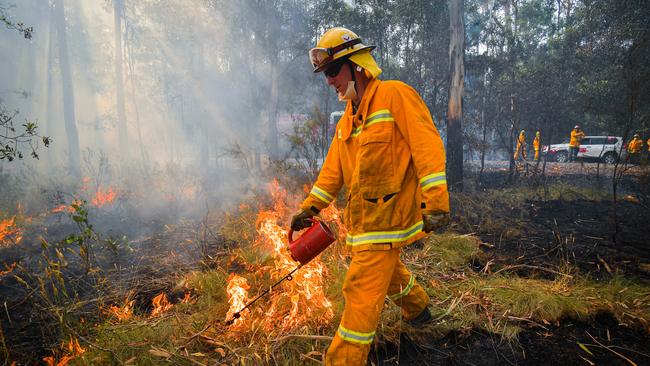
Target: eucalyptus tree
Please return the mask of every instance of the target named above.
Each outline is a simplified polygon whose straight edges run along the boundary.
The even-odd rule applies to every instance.
[[[465,46],[464,15],[464,0],[450,0],[450,31],[449,56],[450,72],[449,95],[447,118],[447,170],[449,181],[449,185],[452,190],[462,191],[463,187],[463,144],[462,131],[463,109],[464,63]]]
[[[63,111],[67,141],[68,151],[68,167],[72,176],[76,177],[80,177],[80,154],[79,139],[75,111],[74,87],[72,75],[71,64],[69,58],[68,40],[66,27],[65,4],[65,0],[57,0],[51,5],[53,12],[56,30],[58,46],[58,57],[63,93]]]

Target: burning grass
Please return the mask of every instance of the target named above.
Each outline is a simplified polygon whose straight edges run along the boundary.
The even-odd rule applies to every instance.
[[[286,248],[286,224],[297,201],[275,184],[270,186],[269,195],[240,206],[238,211],[223,215],[209,227],[207,219],[202,225],[188,225],[185,229],[194,227],[197,239],[208,234],[229,244],[195,270],[182,273],[173,279],[167,278],[161,282],[177,284],[174,288],[147,288],[145,280],[137,279],[137,288],[126,289],[123,295],[100,300],[99,311],[103,317],[98,325],[79,324],[86,339],[80,339],[85,352],[68,352],[66,346],[54,351],[52,362],[60,363],[65,358],[69,365],[88,365],[114,363],[153,365],[164,363],[183,365],[232,364],[252,365],[267,364],[301,365],[321,358],[337,326],[344,306],[341,289],[349,261],[340,244],[331,246],[323,255],[299,270],[291,280],[282,284],[244,313],[231,327],[224,322],[250,300],[297,266],[289,257]],[[565,318],[588,319],[603,310],[611,313],[619,322],[648,331],[650,290],[647,284],[636,283],[615,275],[610,281],[596,281],[580,275],[571,267],[547,269],[553,276],[523,278],[504,268],[490,268],[490,257],[481,250],[482,243],[473,235],[450,234],[432,235],[418,247],[407,247],[402,257],[431,297],[435,322],[418,329],[410,329],[401,319],[399,309],[387,301],[378,331],[377,342],[399,343],[401,332],[407,331],[416,338],[435,339],[453,332],[479,329],[512,341],[522,330],[533,327],[542,329]],[[512,200],[513,205],[525,199],[515,192],[494,194],[494,201]],[[337,210],[323,212],[325,220],[341,228]],[[177,260],[164,255],[157,262],[164,266],[178,265]],[[163,235],[174,242],[172,232]]]
[[[240,292],[239,304],[258,293],[276,278],[272,265],[276,259],[270,254],[260,262],[245,262],[240,250],[229,260],[240,263],[239,274],[234,275],[221,269],[193,272],[182,278],[177,287],[191,290],[197,300],[192,304],[176,304],[162,318],[152,319],[146,314],[135,315],[133,319],[117,324],[105,324],[100,329],[97,343],[114,351],[122,362],[135,358],[140,365],[154,365],[164,361],[182,365],[218,363],[251,365],[264,364],[302,365],[311,359],[320,359],[338,323],[344,303],[339,293],[347,262],[336,249],[327,253],[322,262],[326,270],[324,296],[331,304],[332,317],[326,316],[327,308],[321,308],[320,313],[309,313],[300,308],[295,312],[292,307],[291,288],[282,285],[243,316],[241,322],[229,327],[222,323],[232,309],[228,292],[235,287],[248,293]],[[453,331],[466,331],[477,329],[512,340],[524,329],[535,327],[543,329],[566,318],[587,319],[602,310],[610,312],[622,323],[648,331],[650,288],[646,285],[632,282],[616,276],[608,282],[599,282],[568,272],[558,274],[555,279],[524,278],[505,272],[476,271],[471,263],[487,259],[480,249],[480,243],[474,236],[449,233],[429,237],[420,249],[407,249],[404,254],[404,262],[412,269],[431,297],[435,322],[418,329],[412,329],[402,321],[398,308],[387,301],[378,331],[378,342],[399,342],[401,332],[407,331],[416,339],[440,338]],[[110,361],[111,355],[94,349],[75,360],[75,365]],[[258,242],[250,244],[251,250],[260,251]],[[288,315],[294,322],[287,322]],[[312,307],[318,309],[317,302]]]

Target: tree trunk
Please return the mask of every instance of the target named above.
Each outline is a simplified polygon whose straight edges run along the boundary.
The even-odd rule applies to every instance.
[[[278,79],[279,77],[278,62],[277,58],[271,62],[271,83],[269,99],[268,119],[269,137],[269,154],[271,159],[279,159],[278,134],[278,105],[279,101],[278,88]]]
[[[450,20],[450,35],[449,56],[450,78],[447,119],[447,175],[450,189],[456,191],[462,191],[463,187],[463,154],[462,131],[462,104],[464,73],[464,49],[465,45],[464,32],[463,10],[464,0],[450,0],[449,6]]]
[[[59,63],[61,71],[63,96],[63,108],[68,147],[68,157],[69,169],[72,176],[79,178],[81,174],[80,167],[80,153],[79,140],[76,122],[75,112],[74,89],[73,85],[70,65],[68,57],[65,15],[64,0],[57,0],[54,6],[59,47]]]
[[[54,137],[54,135],[60,122],[55,111],[55,91],[53,78],[55,74],[55,41],[54,36],[56,33],[56,20],[54,7],[50,4],[49,27],[47,53],[47,81],[44,94],[47,100],[44,113],[41,120],[45,122],[45,136]],[[53,153],[44,155],[46,156],[46,165],[49,170],[53,172],[56,159]]]
[[[142,167],[145,167],[146,155],[142,136],[141,125],[139,115],[139,111],[135,89],[135,62],[132,44],[129,41],[128,27],[125,25],[125,47],[128,63],[127,61],[131,91],[131,95],[135,116],[135,123],[139,147]]]
[[[123,0],[113,0],[114,10],[114,22],[115,72],[116,94],[117,122],[118,135],[120,152],[121,163],[127,161],[128,157],[128,150],[125,104],[124,93],[123,70],[122,29],[123,7]]]

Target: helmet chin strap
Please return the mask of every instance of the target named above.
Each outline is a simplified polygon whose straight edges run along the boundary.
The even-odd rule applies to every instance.
[[[353,62],[349,61],[348,60],[347,64],[350,70],[352,80],[348,82],[348,84],[345,92],[343,95],[339,94],[339,101],[352,101],[353,110],[355,114],[357,107],[354,102],[358,95],[357,91],[356,82],[356,77]]]

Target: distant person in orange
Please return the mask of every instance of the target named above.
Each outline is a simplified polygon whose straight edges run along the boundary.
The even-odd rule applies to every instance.
[[[525,130],[522,129],[517,140],[517,144],[515,153],[514,154],[514,160],[516,161],[519,155],[520,152],[524,160],[526,159],[526,147],[525,134]]]
[[[535,137],[533,141],[533,145],[535,153],[534,156],[534,160],[537,161],[539,160],[539,156],[540,140],[540,131],[537,131]]]
[[[634,164],[638,164],[640,162],[640,158],[641,152],[643,148],[643,142],[640,138],[638,134],[635,134],[632,140],[628,143],[627,150],[629,158],[629,162]]]
[[[577,161],[577,155],[579,151],[580,144],[585,135],[581,129],[579,125],[575,125],[573,130],[572,130],[570,135],[569,150],[569,162]]]

